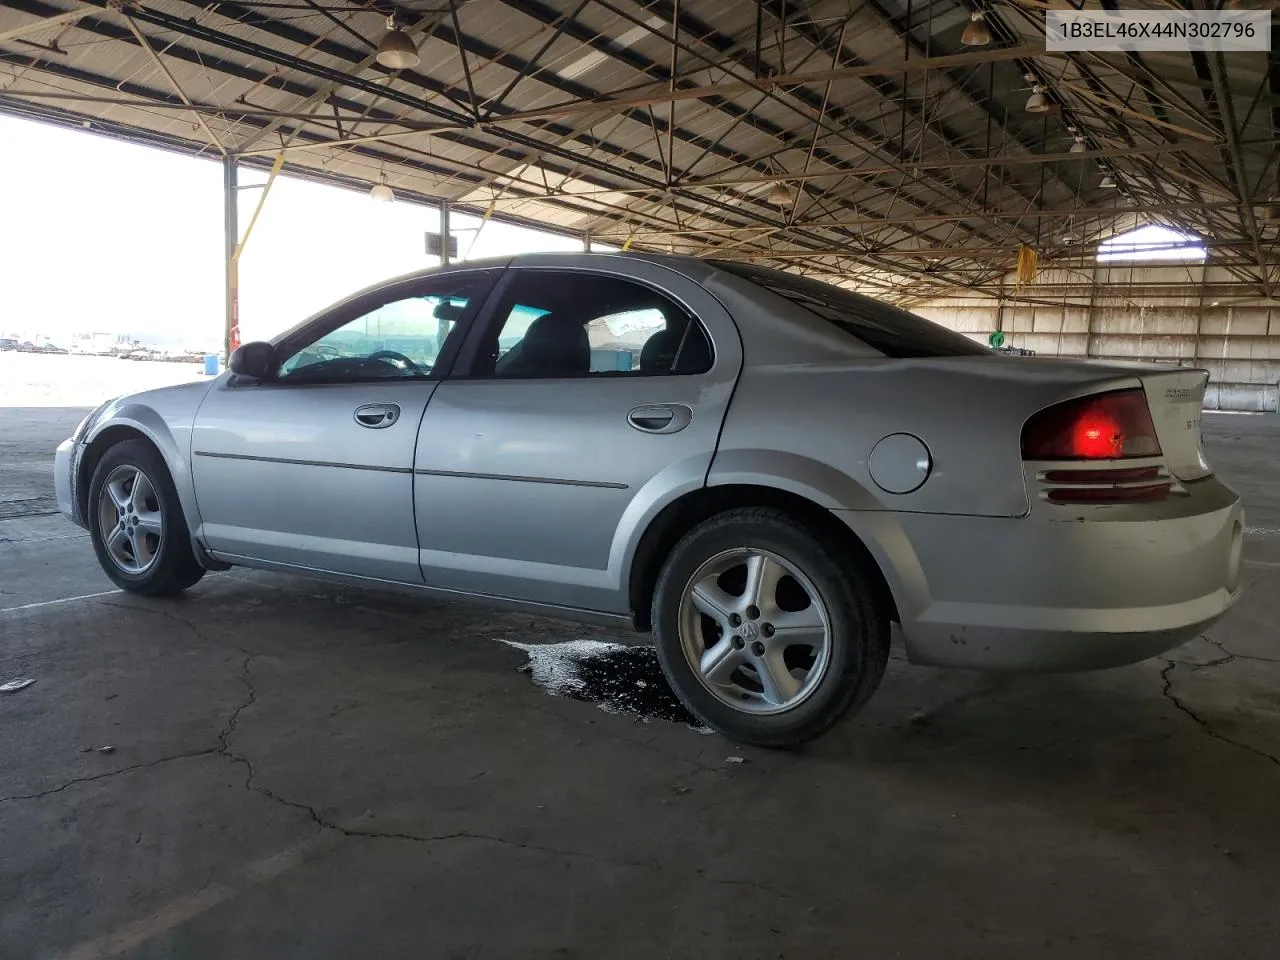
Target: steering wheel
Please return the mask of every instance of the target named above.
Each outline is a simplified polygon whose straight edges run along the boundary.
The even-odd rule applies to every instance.
[[[379,350],[369,355],[368,360],[389,362],[393,366],[406,372],[415,373],[421,369],[413,360],[403,354],[392,350]]]

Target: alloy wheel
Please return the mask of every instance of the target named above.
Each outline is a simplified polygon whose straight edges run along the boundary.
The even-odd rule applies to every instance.
[[[143,471],[133,465],[123,464],[113,470],[102,485],[98,505],[98,529],[107,553],[115,565],[122,571],[131,575],[138,575],[147,571],[155,561],[163,538],[163,522],[155,487]]]
[[[719,553],[703,563],[688,581],[682,597],[679,619],[681,644],[686,660],[705,688],[723,702],[741,711],[754,714],[775,714],[797,707],[816,690],[826,672],[832,651],[829,613],[812,582],[793,564],[773,552],[752,548],[738,548]]]

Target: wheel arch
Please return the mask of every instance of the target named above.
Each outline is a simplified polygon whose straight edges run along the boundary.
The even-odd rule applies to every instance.
[[[95,469],[108,449],[124,441],[136,439],[147,442],[159,454],[167,469],[177,492],[189,533],[198,529],[199,515],[189,474],[189,463],[164,419],[154,410],[135,404],[115,409],[110,418],[98,424],[86,443],[78,468],[76,489],[80,507],[85,511],[82,515],[87,517],[88,489]]]
[[[832,515],[830,509],[798,493],[760,483],[731,483],[703,487],[685,494],[669,504],[653,518],[638,542],[632,560],[628,581],[629,606],[636,629],[645,632],[652,628],[650,612],[653,594],[663,563],[678,541],[695,525],[719,513],[741,507],[772,507],[783,510],[829,538],[842,553],[870,575],[875,596],[892,621],[900,621],[897,602],[883,570],[870,549],[854,531]]]
[[[159,448],[147,434],[132,425],[113,423],[103,428],[86,444],[85,451],[79,461],[76,482],[77,497],[81,515],[87,518],[89,514],[89,487],[98,464],[110,448],[126,441],[136,439],[146,442],[159,452]]]

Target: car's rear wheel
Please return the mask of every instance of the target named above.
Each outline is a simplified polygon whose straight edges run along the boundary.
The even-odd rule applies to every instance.
[[[833,541],[779,509],[743,508],[720,513],[697,526],[676,545],[663,568],[654,593],[652,618],[659,661],[678,698],[709,726],[734,740],[770,748],[796,745],[820,735],[851,710],[864,705],[883,677],[889,650],[888,620],[878,606],[865,570]]]
[[[193,552],[188,529],[174,484],[160,454],[145,440],[126,440],[110,447],[96,466],[89,488],[87,517],[96,554],[105,574],[121,588],[145,595],[173,595],[193,585],[205,574]]]

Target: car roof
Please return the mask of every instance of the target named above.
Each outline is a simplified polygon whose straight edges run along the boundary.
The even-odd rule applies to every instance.
[[[528,266],[578,268],[607,265],[608,261],[626,260],[647,262],[662,265],[688,276],[698,273],[703,274],[715,268],[714,262],[693,256],[622,251],[575,252],[536,252],[476,259],[452,263],[445,266],[433,266],[385,279],[374,286],[379,287],[415,279],[456,272],[509,267],[524,267]]]

